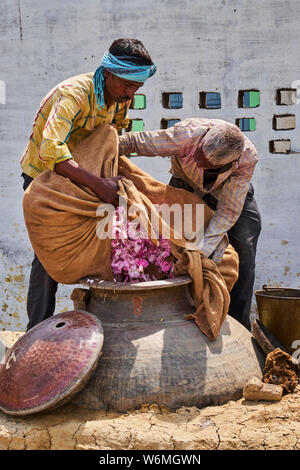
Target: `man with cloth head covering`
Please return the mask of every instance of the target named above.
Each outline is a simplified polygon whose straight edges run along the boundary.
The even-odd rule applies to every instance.
[[[228,313],[250,330],[250,309],[254,283],[256,247],[261,228],[261,221],[259,212],[253,195],[254,191],[251,180],[258,157],[255,147],[245,135],[233,124],[219,119],[191,118],[178,123],[168,129],[145,132],[129,132],[119,138],[120,142],[119,151],[120,155],[128,155],[132,153],[144,156],[170,156],[172,164],[170,171],[173,175],[169,184],[198,194],[214,212],[209,224],[204,234],[204,241],[201,250],[203,255],[211,258],[218,264],[221,260],[224,252],[229,242],[233,245],[239,256],[239,277],[230,294],[231,300]]]
[[[78,184],[88,187],[105,203],[117,204],[118,178],[99,178],[79,166],[72,157],[72,152],[81,141],[93,132],[95,128],[104,123],[113,123],[119,132],[128,126],[128,108],[136,92],[148,78],[155,74],[156,68],[143,44],[137,39],[118,39],[113,42],[108,51],[103,55],[101,63],[96,72],[82,74],[68,79],[60,83],[49,92],[42,101],[35,118],[30,138],[21,159],[24,182],[23,188],[26,189],[34,178],[47,169],[54,171]],[[53,315],[55,307],[55,296],[58,284],[46,272],[35,255],[32,265],[27,302],[27,311],[29,319],[27,330],[47,318]]]

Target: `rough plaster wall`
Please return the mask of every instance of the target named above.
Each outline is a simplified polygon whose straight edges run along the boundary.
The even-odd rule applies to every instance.
[[[292,138],[292,151],[300,151],[299,118],[299,106],[280,107],[275,105],[275,92],[277,88],[291,87],[292,81],[300,79],[300,3],[296,0],[222,0],[132,0],[126,3],[122,0],[85,0],[43,1],[37,0],[1,0],[0,19],[0,36],[2,56],[0,68],[0,79],[6,83],[6,104],[0,104],[0,135],[1,139],[0,192],[0,251],[1,261],[0,329],[21,330],[27,322],[25,310],[27,284],[32,252],[23,221],[21,205],[22,195],[19,160],[30,134],[35,113],[42,98],[56,83],[70,76],[96,69],[103,53],[116,37],[136,37],[142,40],[158,66],[157,75],[146,83],[142,91],[147,95],[147,110],[131,112],[131,116],[144,118],[146,130],[158,128],[162,117],[180,118],[202,116],[221,118],[234,122],[237,117],[256,117],[258,130],[247,133],[258,149],[260,161],[255,172],[254,182],[256,197],[263,217],[263,229],[258,247],[256,289],[266,283],[300,287],[299,244],[299,198],[300,154],[274,155],[269,153],[268,141],[274,138]],[[139,165],[161,181],[168,182],[169,160],[140,158]],[[251,88],[261,90],[261,106],[252,110],[237,109],[237,91]],[[222,109],[213,111],[198,109],[199,91],[221,91]],[[296,113],[297,129],[290,131],[272,131],[273,113]],[[184,108],[179,110],[164,110],[161,104],[161,93],[165,91],[181,91],[184,95]],[[72,287],[60,286],[56,313],[72,307],[69,297]]]

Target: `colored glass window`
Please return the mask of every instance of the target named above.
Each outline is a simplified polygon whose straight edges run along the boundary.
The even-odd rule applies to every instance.
[[[220,109],[221,107],[221,94],[217,92],[200,92],[200,101],[199,108],[216,109]]]
[[[163,118],[161,121],[161,127],[162,129],[166,129],[173,126],[178,122],[180,122],[180,119],[167,119]]]
[[[162,103],[164,108],[179,109],[183,107],[183,97],[182,93],[176,92],[172,93],[163,93],[162,96]]]
[[[255,118],[242,118],[236,120],[236,125],[243,131],[255,131],[256,129],[256,122]]]
[[[260,104],[260,91],[256,90],[244,90],[239,91],[239,100],[238,98],[239,103],[239,107],[243,107],[248,108],[258,107]]]
[[[146,96],[142,94],[136,94],[135,96],[134,94],[134,99],[131,103],[130,108],[133,109],[146,109]]]
[[[131,121],[131,125],[129,127],[130,131],[135,132],[145,131],[144,130],[144,123],[143,119],[132,119]]]

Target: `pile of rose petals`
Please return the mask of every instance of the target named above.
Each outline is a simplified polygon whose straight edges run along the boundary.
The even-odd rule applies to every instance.
[[[125,208],[120,206],[115,212],[113,219],[112,230],[111,253],[111,266],[114,280],[118,282],[139,282],[157,280],[156,274],[149,274],[145,273],[145,269],[149,267],[155,267],[158,273],[162,273],[165,278],[173,278],[173,272],[174,264],[166,259],[171,255],[171,245],[170,240],[159,238],[157,247],[144,231],[138,225],[138,227],[132,222],[127,220]]]

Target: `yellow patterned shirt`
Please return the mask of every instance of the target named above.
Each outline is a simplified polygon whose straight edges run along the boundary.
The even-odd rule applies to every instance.
[[[72,152],[79,143],[101,124],[114,122],[118,131],[128,126],[128,109],[131,102],[119,103],[113,102],[109,108],[105,107],[100,110],[96,102],[93,83],[93,72],[72,77],[60,83],[48,93],[42,101],[35,118],[30,138],[21,158],[21,164],[23,172],[33,178],[47,169],[53,170],[56,163],[72,158]]]

